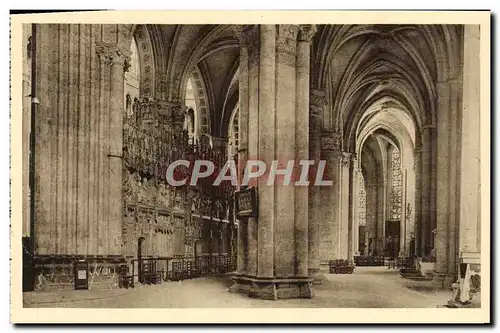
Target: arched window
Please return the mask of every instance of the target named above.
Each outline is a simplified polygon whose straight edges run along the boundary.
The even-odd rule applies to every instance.
[[[402,211],[402,180],[401,161],[401,157],[399,149],[395,146],[392,150],[391,159],[391,168],[392,172],[391,183],[391,195],[390,218],[392,220],[400,220]]]
[[[188,109],[188,113],[185,122],[185,128],[188,132],[189,138],[192,143],[197,136],[197,127],[196,120],[197,108],[192,81],[190,77],[187,82],[186,89],[185,104]]]
[[[134,37],[131,43],[131,51],[130,62],[128,70],[125,75],[124,84],[125,110],[129,116],[132,112],[132,104],[135,99],[139,99],[140,89],[140,64],[137,45]]]
[[[359,184],[359,189],[358,196],[359,194],[358,219],[358,225],[361,226],[365,226],[366,224],[366,196],[365,183],[364,178],[362,172],[359,172],[359,180],[358,178]]]

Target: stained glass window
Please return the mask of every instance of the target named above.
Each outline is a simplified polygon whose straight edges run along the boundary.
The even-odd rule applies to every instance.
[[[365,226],[366,224],[366,198],[365,183],[364,178],[362,172],[359,172],[359,180],[358,178],[359,184],[359,191],[358,193],[359,197],[358,216],[358,225],[361,226]]]
[[[392,168],[391,191],[391,201],[390,220],[400,220],[402,211],[402,180],[401,161],[401,157],[400,152],[398,148],[394,147],[392,151],[391,170]]]

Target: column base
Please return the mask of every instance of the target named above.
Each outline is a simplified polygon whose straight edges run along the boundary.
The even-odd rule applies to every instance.
[[[229,289],[230,292],[241,293],[247,294],[249,297],[269,300],[288,299],[295,299],[300,298],[305,299],[309,299],[313,297],[312,288],[313,279],[306,277],[271,278],[262,278],[239,274],[233,274],[232,279],[233,284]]]
[[[317,269],[309,269],[308,272],[309,277],[312,278],[313,282],[312,281],[313,285],[320,285],[322,282],[324,274],[324,272],[321,272],[319,268]]]

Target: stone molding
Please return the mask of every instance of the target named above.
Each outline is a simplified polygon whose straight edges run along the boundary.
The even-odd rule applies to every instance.
[[[298,37],[298,40],[302,42],[311,42],[313,38],[317,31],[317,26],[313,24],[314,25],[300,25]]]
[[[294,66],[296,61],[297,38],[299,31],[299,25],[277,25],[276,44],[276,52],[282,55],[282,58],[286,64]]]
[[[341,134],[336,132],[330,132],[328,133],[323,133],[321,137],[321,147],[322,151],[331,151],[331,152],[335,151],[340,152],[341,148],[342,138]]]
[[[125,71],[127,61],[130,62],[130,52],[119,48],[115,46],[108,45],[104,43],[96,43],[96,52],[98,55],[101,63],[107,65],[117,64],[123,66]]]
[[[324,113],[324,109],[327,103],[326,96],[325,92],[323,91],[313,89],[313,90],[310,91],[310,97],[309,102],[310,116],[313,117],[318,117],[322,119]]]
[[[353,162],[352,160],[355,156],[355,154],[346,152],[342,152],[341,159],[340,159],[342,167],[349,168],[352,162]]]
[[[237,32],[238,39],[239,39],[241,44],[245,45],[248,51],[248,57],[249,61],[258,61],[260,53],[260,29],[259,25],[240,25],[235,28]]]

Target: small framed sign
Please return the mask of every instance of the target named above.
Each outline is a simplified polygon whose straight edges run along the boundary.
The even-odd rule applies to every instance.
[[[257,192],[255,187],[251,187],[253,188],[242,189],[235,192],[235,200],[236,206],[235,208],[236,212],[236,216],[238,219],[243,218],[253,217],[257,217],[258,213],[258,207]]]
[[[77,290],[88,290],[89,286],[88,280],[89,273],[89,269],[88,262],[85,260],[77,260],[74,264],[74,289]]]

